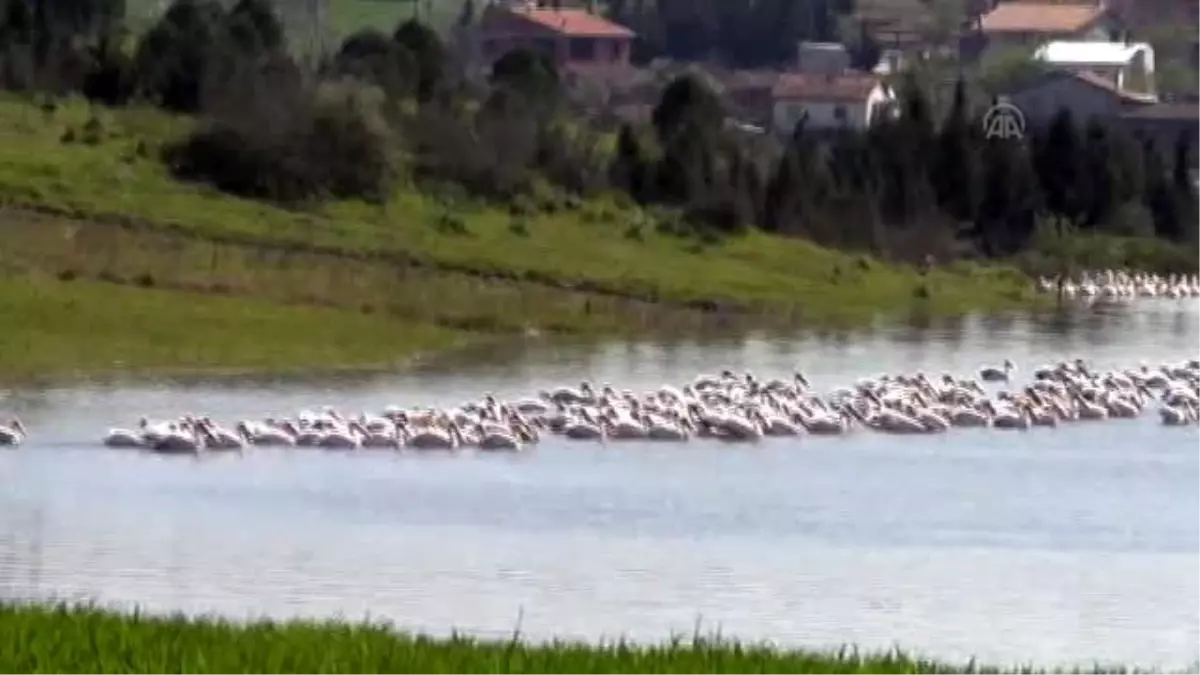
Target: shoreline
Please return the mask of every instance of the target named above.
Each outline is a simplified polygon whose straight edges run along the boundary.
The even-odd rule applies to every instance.
[[[0,601],[0,631],[23,637],[0,647],[0,670],[7,672],[87,672],[92,673],[223,672],[529,672],[679,672],[880,673],[1089,672],[1094,673],[1137,672],[1125,665],[1043,669],[1027,665],[999,667],[978,664],[974,659],[960,664],[908,654],[899,649],[860,652],[857,648],[806,649],[699,635],[651,643],[616,640],[585,642],[572,640],[528,641],[521,639],[519,622],[508,640],[461,636],[440,637],[400,630],[387,622],[341,620],[233,620],[216,617],[122,611],[93,604]]]

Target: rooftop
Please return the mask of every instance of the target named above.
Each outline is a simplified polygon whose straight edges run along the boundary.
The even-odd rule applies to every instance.
[[[1114,83],[1098,75],[1088,71],[1072,71],[1056,68],[1052,68],[1033,77],[1019,86],[1015,87],[1015,91],[1028,91],[1040,87],[1049,82],[1070,78],[1084,83],[1095,88],[1102,89],[1130,103],[1146,105],[1156,103],[1157,99],[1154,95],[1132,92],[1119,89]]]
[[[1128,64],[1137,53],[1153,54],[1151,46],[1145,43],[1104,42],[1099,41],[1054,41],[1044,45],[1035,52],[1034,58],[1054,64],[1067,65],[1109,65],[1116,66]]]
[[[557,9],[530,6],[507,8],[514,14],[551,31],[561,34],[576,37],[609,38],[634,38],[636,33],[627,28],[604,18],[590,13],[583,9],[567,8]]]
[[[849,74],[837,76],[815,75],[788,73],[780,76],[772,90],[774,98],[782,98],[850,102],[864,102],[880,82],[878,78],[863,74]]]
[[[1011,32],[1039,32],[1050,33],[1071,32],[1083,29],[1105,14],[1104,7],[1079,4],[1058,4],[1050,2],[1008,2],[997,5],[993,10],[982,17],[981,26],[984,33]]]

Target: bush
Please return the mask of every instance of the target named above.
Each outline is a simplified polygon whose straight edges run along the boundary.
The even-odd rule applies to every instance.
[[[327,196],[384,200],[394,174],[389,131],[369,90],[355,84],[322,84],[300,78],[267,77],[258,72],[248,87],[233,87],[227,96],[211,108],[209,118],[184,140],[166,149],[166,158],[173,172],[183,178],[211,183],[223,191],[288,203]]]

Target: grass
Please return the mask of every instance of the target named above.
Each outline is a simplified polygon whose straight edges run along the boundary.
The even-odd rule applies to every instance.
[[[283,251],[249,245],[221,243],[167,231],[124,228],[111,223],[82,221],[24,211],[0,213],[5,219],[5,245],[0,251],[0,266],[23,273],[39,272],[57,277],[98,280],[131,286],[163,288],[335,308],[366,314],[384,314],[405,320],[480,333],[526,333],[533,330],[586,335],[658,331],[675,333],[703,328],[709,317],[697,312],[680,311],[617,297],[582,293],[518,280],[496,280],[417,267],[303,251]]]
[[[539,204],[520,215],[401,187],[384,206],[344,201],[302,211],[287,210],[175,181],[156,158],[159,146],[187,129],[191,121],[144,109],[100,111],[89,132],[89,107],[69,101],[48,113],[24,100],[0,99],[0,200],[12,209],[37,209],[82,223],[106,220],[231,244],[306,252],[351,260],[369,257],[393,267],[418,265],[444,272],[672,305],[731,308],[811,323],[863,321],[884,312],[907,313],[916,310],[939,314],[1018,307],[1036,302],[1029,280],[1010,268],[958,265],[922,276],[914,269],[883,264],[865,257],[826,250],[803,241],[757,234],[711,243],[663,232],[647,212],[605,201],[582,204]]]
[[[454,0],[424,0],[417,9],[417,3],[408,0],[327,0],[325,20],[331,37],[340,40],[360,29],[375,28],[389,34],[401,22],[413,17],[419,11],[421,20],[440,30],[448,28],[461,9],[461,3]],[[131,0],[127,6],[127,19],[136,33],[150,26],[170,3],[157,0]],[[308,35],[310,17],[307,13],[309,5],[296,3],[280,3],[283,14],[293,33],[292,43],[299,46],[304,45]]]
[[[257,622],[241,625],[219,620],[122,614],[91,607],[0,604],[0,632],[10,637],[0,643],[0,671],[38,673],[221,673],[244,672],[279,673],[443,673],[466,672],[491,673],[721,673],[895,673],[984,672],[973,663],[954,665],[913,658],[896,651],[876,654],[790,650],[699,638],[653,646],[613,643],[602,645],[563,642],[538,645],[515,640],[484,641],[461,637],[442,639],[397,633],[385,625],[302,622]]]
[[[419,19],[440,31],[445,31],[451,24],[461,9],[461,2],[454,0],[426,0],[417,8],[416,3],[403,0],[330,0],[330,28],[338,40],[364,28],[376,28],[386,33],[393,31],[399,23],[419,14]],[[477,12],[481,12],[483,5],[476,3]]]
[[[317,371],[357,367],[381,367],[406,362],[426,352],[460,344],[465,336],[450,330],[388,318],[310,307],[294,307],[266,302],[153,289],[129,288],[94,282],[17,277],[0,279],[0,313],[4,326],[0,333],[0,377],[13,380],[118,371],[186,371],[215,368],[224,370]]]

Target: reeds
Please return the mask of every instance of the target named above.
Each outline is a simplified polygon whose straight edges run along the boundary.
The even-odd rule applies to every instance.
[[[619,673],[860,673],[1033,672],[1026,668],[999,670],[979,667],[975,663],[949,664],[909,657],[898,650],[864,655],[856,650],[824,651],[791,650],[698,637],[655,645],[639,645],[621,641],[598,644],[571,642],[532,644],[519,639],[488,641],[458,636],[444,639],[400,633],[383,624],[333,622],[258,622],[237,624],[221,620],[122,614],[92,607],[0,604],[0,672],[108,673],[249,673]],[[1120,672],[1098,669],[1088,672]]]

